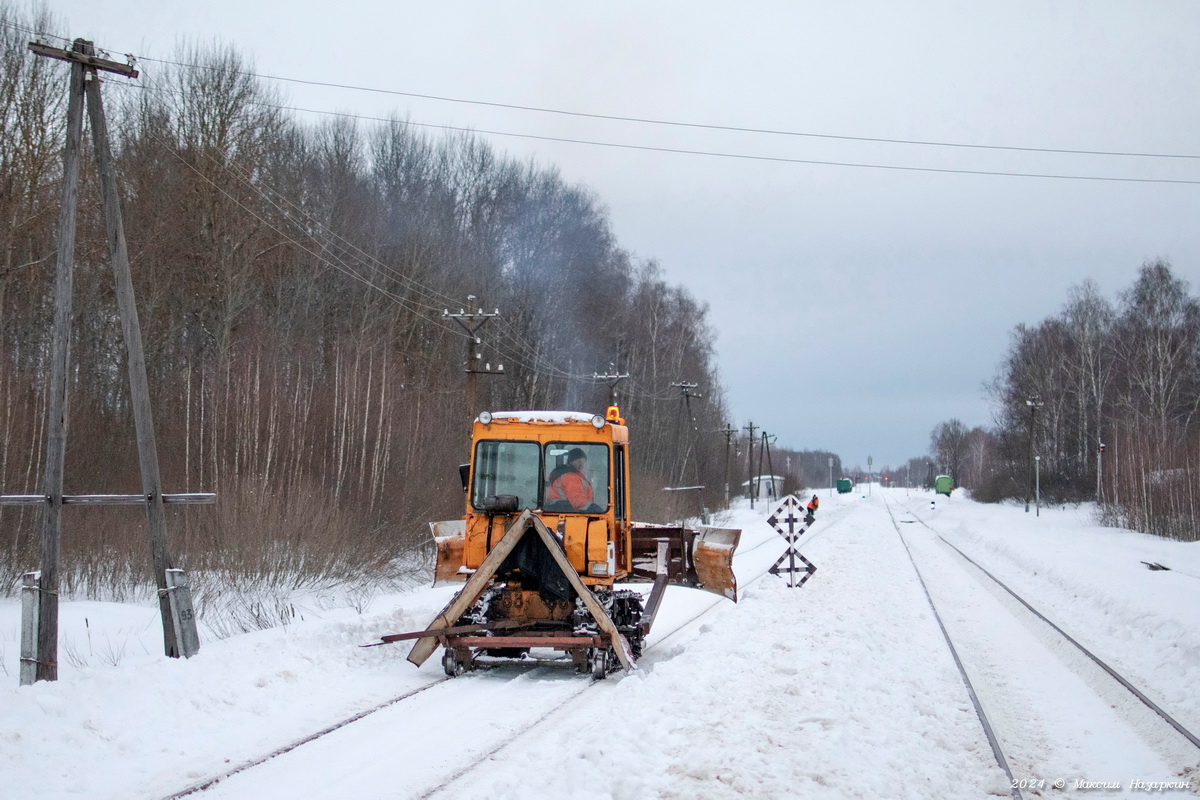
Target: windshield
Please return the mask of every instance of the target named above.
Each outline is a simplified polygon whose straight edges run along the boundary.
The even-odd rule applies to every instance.
[[[474,481],[471,504],[478,509],[483,509],[486,498],[509,495],[517,497],[517,508],[537,508],[540,500],[540,448],[537,443],[502,440],[485,440],[477,443],[474,466]]]
[[[529,508],[561,513],[600,513],[607,510],[609,487],[609,447],[604,444],[569,442],[549,442],[544,448],[535,442],[504,440],[482,440],[476,443],[471,503],[474,508],[484,510],[490,498],[509,496],[516,497],[516,509]]]

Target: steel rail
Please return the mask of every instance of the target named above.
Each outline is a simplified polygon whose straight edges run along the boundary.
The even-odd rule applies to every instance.
[[[433,787],[416,796],[415,800],[427,800],[440,793],[476,770],[481,764],[512,745],[516,741],[572,703],[585,692],[603,684],[598,680],[589,680],[557,704],[525,726],[508,734],[508,739],[503,740],[486,752],[477,756],[468,764]],[[654,643],[644,646],[642,653],[652,650],[681,631],[689,627],[722,603],[717,600],[660,639],[655,639]],[[750,584],[757,582],[768,573],[764,572],[750,580]]]
[[[884,504],[892,523],[907,554],[932,612],[960,675],[997,763],[1009,779],[1012,797],[1016,800],[1023,800],[1023,795],[1014,777],[995,732],[980,701],[956,648],[945,626],[920,570],[888,502],[885,497]]]
[[[208,789],[229,777],[261,765],[270,760],[364,718],[376,712],[393,705],[449,680],[449,677],[441,677],[411,691],[364,710],[271,752],[244,762],[175,793],[165,796],[160,800],[176,800]]]
[[[975,567],[1071,644],[1091,660],[1193,745],[1200,749],[1200,739],[1112,667],[1033,606],[988,570],[967,555],[916,514],[909,511],[912,516],[964,559]]]
[[[510,746],[518,739],[549,719],[585,692],[602,684],[598,681],[589,681],[568,697],[522,728],[509,734],[507,738],[435,786],[418,795],[415,800],[426,800],[442,792],[465,776],[476,770],[479,766]],[[723,600],[717,599],[670,632],[644,647],[644,652],[651,651],[671,638],[689,628],[714,609],[723,604]],[[735,554],[735,558],[746,555],[776,540],[768,538],[746,551]],[[769,568],[751,577],[744,586],[753,585],[769,574]],[[813,537],[809,537],[806,542],[811,542]],[[825,527],[821,532],[829,529]]]
[[[204,791],[235,775],[261,765],[270,760],[293,750],[433,687],[450,681],[446,675],[418,688],[374,706],[261,756],[255,757],[170,795],[163,796],[160,800],[175,800]],[[419,800],[431,797],[471,772],[482,762],[511,744],[515,740],[546,720],[586,691],[600,684],[594,680],[588,680],[575,692],[524,727],[512,733],[509,738],[433,788],[418,796]],[[698,620],[723,603],[723,599],[717,599],[688,620],[643,649],[649,651],[688,628]],[[735,558],[746,555],[776,540],[771,537],[741,553],[735,553]],[[768,569],[747,580],[746,586],[753,585],[768,574]],[[550,665],[540,662],[534,667]],[[812,541],[814,535],[805,541]]]

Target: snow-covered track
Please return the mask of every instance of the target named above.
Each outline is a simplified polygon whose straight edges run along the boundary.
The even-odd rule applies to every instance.
[[[325,736],[377,712],[390,707],[421,693],[450,679],[443,676],[415,689],[378,704],[268,753],[243,762],[231,768],[172,794],[165,796],[160,800],[177,800],[207,790],[225,779],[258,766],[308,743]]]
[[[1062,766],[1068,763],[1083,772],[1064,785],[1092,790],[1117,787],[1105,756],[1120,752],[1127,773],[1142,770],[1186,777],[1200,768],[1200,739],[1127,678],[946,537],[903,503],[904,523],[919,523],[929,536],[906,535],[892,508],[893,503],[885,500],[887,511],[922,585],[1000,764],[1009,775],[1014,798],[1023,786],[1036,795],[1063,787]],[[1109,781],[1096,781],[1088,777],[1104,771]],[[1059,776],[1052,781],[1042,780],[1049,772]],[[990,722],[984,711],[985,706],[993,714]],[[967,673],[976,677],[974,687]]]
[[[1128,679],[1070,635],[993,574],[968,556],[959,548],[934,531],[938,538],[1019,602],[1035,616],[1050,627],[1084,655],[1096,664],[1148,708],[1153,711],[1177,732],[1200,750],[1200,737],[1186,728],[1171,715],[1154,702]],[[926,522],[917,518],[921,523],[929,528]]]
[[[440,676],[417,688],[378,704],[269,752],[246,760],[217,774],[196,782],[177,792],[163,796],[160,800],[173,800],[195,795],[222,794],[227,788],[232,796],[244,796],[227,783],[229,779],[243,780],[246,775],[268,769],[271,762],[304,745],[317,745],[334,733],[357,723],[366,724],[367,717],[377,717],[379,712],[404,706],[405,701],[416,702],[418,696],[438,686],[437,693],[455,692],[455,684],[468,685],[479,679],[494,681],[500,676],[502,682],[488,688],[487,692],[496,692],[500,686],[523,680],[538,680],[537,676],[562,671],[553,667],[528,667],[517,665],[492,668],[475,675],[464,675],[453,680]],[[578,682],[566,687],[566,694],[552,698],[547,707],[536,712],[528,719],[506,728],[502,736],[483,750],[471,754],[469,760],[437,778],[427,778],[426,788],[416,790],[413,797],[426,798],[441,794],[527,734],[541,728],[561,712],[572,707],[582,698],[611,683],[572,676]],[[728,600],[713,598],[712,602],[666,631],[661,620],[655,638],[645,648],[642,663],[651,667],[661,656],[672,657],[659,646],[699,626],[706,616],[728,604]],[[783,546],[783,540],[770,535],[735,555],[735,560],[770,545]],[[743,590],[768,574],[765,569],[742,579]],[[811,534],[805,537],[805,543],[816,537]],[[829,528],[831,524],[818,529],[817,534]],[[511,676],[510,680],[502,681],[506,673]]]
[[[1009,586],[947,539],[917,514],[909,512],[919,523],[929,530],[942,542],[1027,609],[1032,614],[1052,629],[1066,641],[1103,670],[1119,684],[1194,746],[1200,750],[1200,738],[1152,700],[1131,681],[1069,634]]]
[[[427,800],[446,793],[457,783],[475,772],[500,753],[553,719],[562,711],[573,706],[582,697],[593,690],[608,685],[599,681],[588,681],[581,684],[579,690],[567,697],[521,728],[510,732],[507,738],[433,787],[416,796],[414,800]],[[710,604],[668,632],[646,645],[640,664],[652,665],[659,648],[669,640],[697,627],[700,622],[711,613],[725,604],[723,599],[714,599]],[[768,545],[780,545],[782,541],[771,537],[735,555],[735,560]],[[742,583],[739,591],[743,591],[769,574],[769,570],[761,570]],[[818,532],[823,532],[832,526],[825,526]],[[805,540],[805,544],[815,538],[811,536]]]
[[[1020,781],[1015,778],[993,727],[985,711],[951,637],[944,623],[910,547],[905,539],[889,503],[885,501],[885,506],[898,535],[907,553],[922,589],[972,703],[998,766],[1002,769],[1009,780],[1011,789],[1011,796],[1017,800],[1023,800],[1023,794],[1020,787]]]

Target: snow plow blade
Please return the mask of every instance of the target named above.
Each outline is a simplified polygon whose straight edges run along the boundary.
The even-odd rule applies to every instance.
[[[437,549],[435,567],[434,586],[465,582],[470,573],[463,569],[466,527],[463,518],[429,523]]]
[[[654,580],[657,561],[657,549],[659,540],[666,541],[668,548],[668,584],[701,589],[737,601],[736,578],[732,569],[733,556],[740,539],[741,529],[707,528],[694,529],[645,523],[634,523],[631,529],[631,541],[633,560],[632,580]]]

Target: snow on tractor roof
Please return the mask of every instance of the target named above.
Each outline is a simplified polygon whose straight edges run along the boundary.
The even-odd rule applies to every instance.
[[[513,421],[525,423],[536,422],[557,424],[580,423],[590,423],[596,415],[584,412],[572,411],[551,411],[547,410],[527,411],[500,411],[492,412],[493,420],[502,422]]]

